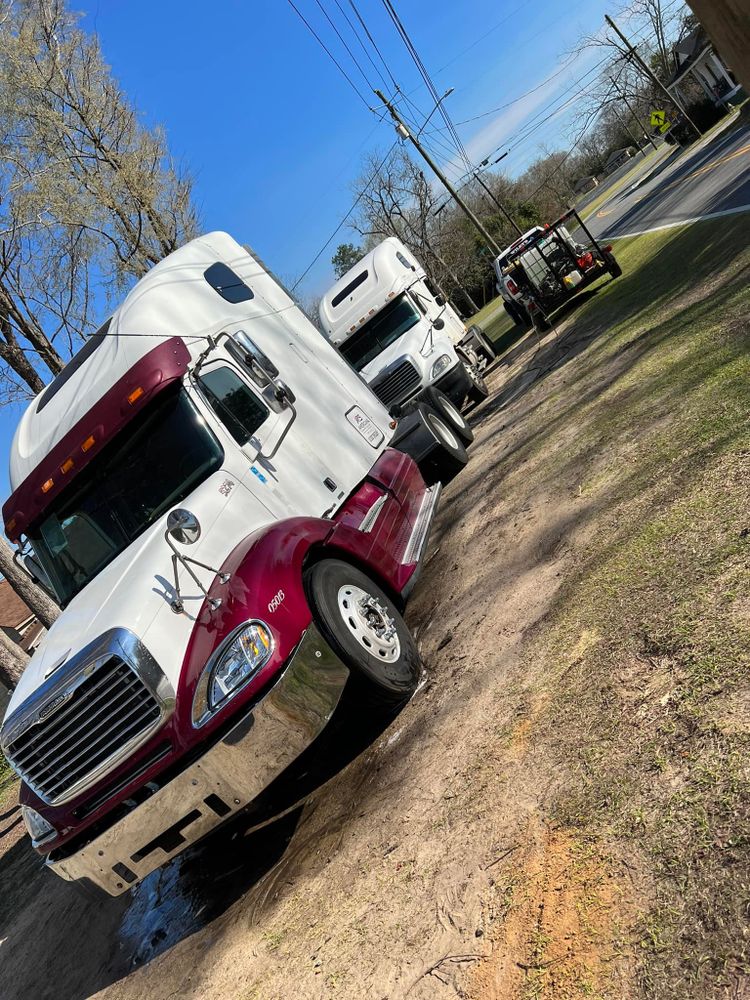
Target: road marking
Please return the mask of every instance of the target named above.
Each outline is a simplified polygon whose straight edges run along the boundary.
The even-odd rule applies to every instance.
[[[664,192],[668,191],[691,179],[698,177],[735,158],[750,153],[750,143],[733,152],[713,161],[699,169],[657,190]],[[615,208],[607,210],[602,210],[597,213],[597,218],[605,218],[614,213]],[[642,195],[634,200],[635,205],[650,195],[648,193]],[[706,216],[698,218],[709,218],[713,216]],[[649,232],[654,230],[647,230],[643,232]]]
[[[750,152],[750,144],[749,144],[725,156],[715,160],[690,174],[671,183],[664,188],[665,191],[677,186],[682,183],[691,179],[698,177],[735,158]]]
[[[691,225],[698,222],[712,220],[746,212],[750,212],[750,204],[745,205],[722,211],[679,221],[635,232],[615,235],[604,235],[598,238],[604,240],[624,239]]]

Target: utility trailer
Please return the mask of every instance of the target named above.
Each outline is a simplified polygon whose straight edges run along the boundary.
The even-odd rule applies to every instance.
[[[602,246],[589,230],[576,210],[572,208],[552,224],[534,228],[496,258],[495,267],[500,291],[506,301],[506,309],[515,319],[528,317],[537,331],[542,332],[550,328],[550,315],[571,298],[606,273],[617,279],[622,272],[610,245]],[[587,242],[577,241],[567,227],[574,222],[573,232],[582,231]]]
[[[225,233],[211,233],[170,254],[139,281],[105,325],[28,407],[19,424],[9,457],[12,494],[2,508],[6,535],[19,546],[18,561],[64,608],[27,666],[13,694],[0,736],[3,753],[22,780],[19,802],[33,845],[56,874],[117,896],[254,801],[322,732],[346,687],[356,686],[367,712],[376,704],[398,704],[412,694],[422,672],[417,646],[400,613],[417,577],[440,492],[442,442],[456,438],[435,412],[423,410],[402,427],[257,259]]]

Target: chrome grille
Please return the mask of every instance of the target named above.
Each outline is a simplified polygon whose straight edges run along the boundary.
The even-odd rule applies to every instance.
[[[53,804],[65,799],[68,793],[134,742],[139,740],[160,721],[162,713],[160,702],[129,665],[115,654],[99,662],[98,668],[76,685],[71,697],[46,717],[25,729],[7,744],[5,752],[11,764],[28,784],[46,801]]]
[[[406,360],[371,385],[372,390],[385,405],[389,406],[402,401],[409,397],[420,385],[420,375],[416,368],[410,361]]]

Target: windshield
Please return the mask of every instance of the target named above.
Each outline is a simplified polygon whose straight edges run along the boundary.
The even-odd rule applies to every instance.
[[[62,604],[66,604],[110,562],[150,525],[180,501],[222,464],[223,451],[182,388],[160,396],[120,433],[53,504],[42,521],[29,530],[28,537]]]
[[[390,303],[340,346],[340,350],[349,363],[358,371],[362,370],[365,366],[419,322],[421,315],[404,294]]]

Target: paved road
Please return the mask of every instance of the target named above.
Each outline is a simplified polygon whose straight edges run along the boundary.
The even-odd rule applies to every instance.
[[[750,125],[717,136],[697,148],[682,155],[675,153],[660,162],[652,172],[647,170],[611,197],[587,223],[595,236],[607,239],[689,221],[704,216],[730,212],[745,208],[750,212]]]

